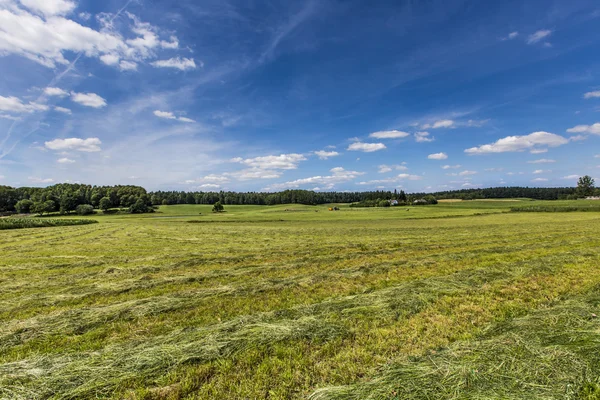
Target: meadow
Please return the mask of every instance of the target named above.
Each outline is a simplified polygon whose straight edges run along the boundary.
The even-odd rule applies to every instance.
[[[344,205],[225,206],[226,213],[211,213],[211,206],[193,205],[163,206],[154,214],[85,216],[97,224],[9,230],[0,231],[0,399],[444,399],[600,399],[600,212],[545,212],[557,207],[579,207],[596,204],[583,201],[514,201],[443,202],[433,206],[352,209]],[[522,206],[539,212],[514,212]]]

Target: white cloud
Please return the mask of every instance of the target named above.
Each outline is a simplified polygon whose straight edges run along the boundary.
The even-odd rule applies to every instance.
[[[55,106],[54,109],[55,111],[70,115],[72,113],[70,109],[58,106]]]
[[[194,59],[175,57],[177,58],[173,58],[166,60],[159,60],[151,63],[152,66],[159,68],[174,68],[183,71],[194,69],[196,68],[196,64]],[[200,65],[203,66],[202,62]]]
[[[22,8],[9,0],[0,0],[0,7],[4,5],[0,11],[0,55],[14,54],[22,56],[49,68],[53,68],[58,64],[66,65],[70,63],[64,56],[69,53],[75,54],[82,53],[87,57],[98,58],[107,65],[120,66],[121,69],[133,69],[133,63],[156,57],[156,50],[163,48],[173,49],[179,47],[176,36],[170,36],[170,41],[160,40],[157,33],[158,29],[147,23],[141,22],[133,14],[127,13],[131,22],[130,31],[118,32],[112,22],[116,14],[103,13],[96,16],[102,28],[96,30],[65,17],[77,4],[72,0],[22,0],[21,4],[29,9]],[[80,21],[87,21],[90,15],[86,13],[79,13]],[[130,62],[117,64],[118,60],[124,60]]]
[[[438,153],[428,155],[428,159],[435,160],[444,160],[448,158],[447,154],[442,152]]]
[[[331,157],[339,156],[341,154],[340,153],[335,151],[331,151],[319,150],[320,151],[316,151],[313,153],[319,157],[319,159],[325,160]]]
[[[75,160],[70,159],[65,157],[66,158],[61,158],[57,160],[58,163],[63,164],[70,164],[75,163]]]
[[[591,134],[600,135],[600,123],[595,123],[591,125],[578,125],[572,128],[567,129],[568,134],[569,133],[578,133]]]
[[[430,137],[430,133],[425,131],[421,132],[418,132],[414,134],[414,135],[416,142],[431,142],[435,140],[435,138],[434,137]]]
[[[21,4],[22,4],[36,14],[40,14],[46,17],[50,17],[60,15],[65,15],[73,11],[76,7],[76,2],[69,0],[20,0]]]
[[[591,91],[593,92],[589,92],[585,93],[583,97],[586,99],[595,98],[599,98],[600,96],[600,91]]]
[[[491,153],[514,152],[535,149],[539,147],[556,147],[568,143],[568,140],[561,136],[551,133],[541,131],[539,132],[534,132],[528,135],[520,136],[510,136],[500,139],[494,143],[471,148],[465,150],[465,153],[470,154],[484,154]]]
[[[101,108],[107,106],[106,100],[100,96],[94,93],[81,93],[71,92],[71,100],[84,106],[88,107],[97,108]]]
[[[490,172],[500,172],[504,170],[504,168],[488,168],[486,169],[485,170],[485,171]]]
[[[532,182],[546,182],[549,180],[546,178],[536,178],[532,180],[530,181]]]
[[[99,57],[99,59],[105,64],[110,66],[114,66],[118,64],[121,57],[115,54],[105,54]]]
[[[510,33],[509,34],[507,38],[510,39],[515,39],[519,34],[519,32],[515,31]]]
[[[0,111],[18,113],[32,113],[38,111],[44,111],[48,110],[48,106],[41,104],[31,102],[27,104],[23,103],[19,98],[10,96],[11,97],[6,97],[0,96]]]
[[[341,167],[337,167],[330,169],[331,175],[325,176],[315,176],[307,178],[304,178],[278,184],[274,184],[265,190],[279,190],[289,188],[296,188],[308,185],[320,185],[318,190],[328,190],[333,188],[336,184],[346,182],[365,174],[363,172],[349,171]]]
[[[86,139],[76,138],[68,138],[64,139],[54,139],[54,140],[45,142],[45,147],[51,150],[62,151],[66,150],[70,150],[86,152],[96,152],[101,151],[100,146],[102,142],[97,138],[90,138]]]
[[[410,136],[410,134],[406,132],[395,130],[390,130],[386,131],[382,131],[374,132],[369,135],[369,137],[381,139],[389,139],[404,138]]]
[[[462,176],[468,176],[477,174],[477,171],[474,171],[466,170],[461,172],[457,175]]]
[[[488,121],[489,123],[489,119],[481,120],[475,120],[469,119],[465,125],[468,127],[480,127],[484,126]]]
[[[422,176],[416,175],[407,174],[403,173],[404,174],[399,174],[397,177],[402,180],[404,179],[413,180],[421,180],[422,178]]]
[[[91,14],[87,12],[80,12],[78,15],[78,17],[85,21],[89,20],[91,18]]]
[[[46,183],[50,183],[54,182],[54,179],[50,178],[29,177],[28,177],[28,180],[32,182],[33,183],[41,184]]]
[[[217,184],[207,183],[208,184],[203,184],[198,186],[199,189],[217,189],[221,188],[221,185]]]
[[[195,120],[185,117],[178,117],[176,116],[171,112],[156,110],[152,113],[156,116],[160,118],[166,119],[177,120],[183,122],[192,123],[196,122]]]
[[[347,149],[347,150],[352,151],[373,152],[385,149],[387,147],[382,143],[369,143],[355,142],[350,145]]]
[[[0,114],[0,118],[10,120],[17,121],[21,120],[21,118],[5,114]]]
[[[450,128],[454,126],[454,122],[453,120],[445,119],[446,120],[441,120],[434,122],[434,124],[430,127],[433,129],[446,128]]]
[[[556,161],[557,160],[547,159],[537,159],[539,160],[528,161],[528,163],[533,164],[538,164],[551,163],[555,163]]]
[[[70,94],[66,91],[60,88],[52,87],[46,87],[44,90],[44,94],[48,95],[49,96],[53,96],[64,97],[69,95]]]
[[[527,40],[527,44],[533,44],[537,43],[552,34],[552,30],[539,30],[534,33],[530,35],[529,36]]]
[[[581,176],[573,174],[575,175],[570,175],[562,177],[561,179],[568,180],[572,180],[577,179]]]
[[[457,169],[461,167],[461,165],[457,165],[459,164],[455,165],[445,165],[441,168],[445,170],[452,169]]]
[[[409,169],[404,165],[379,165],[379,169],[378,172],[381,173],[387,173],[393,171],[391,170],[405,171]]]
[[[230,161],[240,163],[249,166],[249,167],[264,170],[271,170],[275,169],[288,170],[297,169],[299,163],[306,160],[306,157],[301,154],[292,153],[288,154],[272,155],[245,159],[241,158],[235,158]]]
[[[123,71],[133,71],[137,70],[138,63],[124,60],[119,63],[119,68]]]
[[[162,111],[158,110],[156,110],[152,113],[156,116],[160,118],[169,119],[177,119],[177,117],[171,112]]]
[[[553,172],[550,170],[545,170],[539,169],[534,171],[533,170],[533,174],[541,174]]]

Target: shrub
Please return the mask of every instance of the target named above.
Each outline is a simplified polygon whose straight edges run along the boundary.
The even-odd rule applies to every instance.
[[[92,205],[86,204],[81,204],[83,205],[78,205],[76,209],[76,213],[79,215],[87,215],[94,214],[94,209]]]
[[[30,200],[28,199],[23,199],[16,203],[15,208],[17,212],[23,214],[30,213],[32,207],[34,203]]]

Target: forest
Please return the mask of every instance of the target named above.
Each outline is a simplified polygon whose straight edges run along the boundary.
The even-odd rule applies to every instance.
[[[347,203],[374,202],[394,199],[404,203],[426,198],[473,200],[477,199],[528,198],[539,200],[556,200],[578,198],[577,187],[545,188],[513,187],[500,187],[480,189],[469,189],[429,193],[414,193],[408,194],[403,191],[319,192],[304,190],[287,190],[273,193],[261,192],[234,192],[230,191],[210,192],[163,191],[149,192],[142,187],[129,185],[101,186],[62,183],[43,188],[29,187],[14,188],[7,186],[0,186],[0,213],[47,213],[58,212],[65,214],[74,212],[89,213],[96,209],[107,211],[116,208],[133,213],[152,212],[152,206],[182,204],[213,204],[217,202],[226,205],[262,205],[295,204],[314,205],[332,203]]]

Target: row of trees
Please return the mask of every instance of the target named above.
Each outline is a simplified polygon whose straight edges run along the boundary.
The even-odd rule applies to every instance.
[[[62,214],[77,212],[81,214],[88,214],[96,209],[108,210],[112,208],[122,208],[134,213],[151,211],[152,204],[150,196],[144,188],[137,186],[95,186],[79,184],[68,184],[64,183],[42,188],[33,188],[29,187],[15,188],[0,185],[0,212],[11,212],[44,214],[58,211]]]
[[[595,195],[600,195],[600,191],[594,187],[595,182],[590,176],[580,177],[577,187],[547,188],[512,187],[502,187],[479,189],[469,189],[431,193],[416,193],[408,195],[403,191],[329,192],[318,192],[303,190],[287,190],[275,193],[253,192],[204,192],[160,191],[148,193],[143,187],[130,185],[124,186],[95,186],[79,184],[59,184],[43,188],[33,188],[29,187],[15,188],[0,185],[0,212],[47,213],[58,211],[62,213],[81,212],[89,212],[90,207],[78,208],[83,205],[106,211],[113,208],[125,209],[133,213],[151,212],[153,205],[188,204],[214,204],[218,202],[223,205],[237,204],[258,205],[293,204],[304,204],[311,205],[333,203],[351,203],[378,204],[383,201],[396,200],[401,204],[412,203],[418,199],[434,198],[439,199],[460,199],[464,200],[494,198],[530,198],[542,200],[551,200],[577,198]]]

